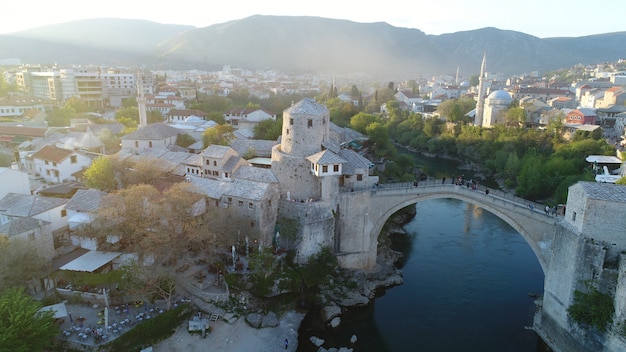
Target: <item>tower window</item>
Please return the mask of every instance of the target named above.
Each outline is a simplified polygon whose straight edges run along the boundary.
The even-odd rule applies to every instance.
[[[308,119],[307,125],[309,126],[307,127],[313,127],[313,121],[312,119]]]
[[[293,125],[294,123],[294,119],[292,118],[290,118],[290,125]]]

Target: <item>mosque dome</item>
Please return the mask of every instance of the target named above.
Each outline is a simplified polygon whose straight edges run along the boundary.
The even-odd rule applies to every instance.
[[[511,95],[507,92],[503,90],[497,90],[493,92],[488,96],[488,99],[495,100],[506,100],[511,101],[512,99]]]

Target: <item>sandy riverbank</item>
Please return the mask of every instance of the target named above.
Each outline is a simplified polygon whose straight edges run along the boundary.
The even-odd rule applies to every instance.
[[[187,323],[182,324],[173,335],[167,339],[154,346],[153,352],[179,352],[224,351],[297,351],[298,328],[305,314],[291,311],[283,314],[280,318],[278,327],[257,329],[252,327],[241,317],[231,324],[221,320],[212,324],[212,331],[204,339],[198,334],[189,334],[187,330]],[[284,342],[285,338],[290,342],[286,350]]]

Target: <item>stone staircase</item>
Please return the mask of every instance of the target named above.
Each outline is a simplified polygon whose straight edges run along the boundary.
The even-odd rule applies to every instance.
[[[215,322],[221,317],[225,317],[226,311],[222,308],[218,307],[212,302],[206,299],[203,294],[201,289],[200,289],[191,283],[185,280],[178,280],[178,286],[182,292],[188,295],[192,303],[198,307],[202,311],[209,315],[211,321]]]

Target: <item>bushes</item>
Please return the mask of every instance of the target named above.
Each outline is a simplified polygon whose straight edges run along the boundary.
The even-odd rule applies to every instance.
[[[100,348],[101,351],[129,351],[138,350],[154,344],[165,339],[174,333],[176,329],[183,321],[187,320],[191,317],[192,313],[191,307],[187,304],[183,304],[175,308],[152,318],[154,319],[147,320],[139,324],[118,338]]]
[[[612,323],[614,310],[613,301],[613,297],[608,294],[599,292],[597,288],[593,287],[588,283],[586,284],[590,292],[586,293],[578,290],[574,291],[574,303],[568,309],[568,313],[571,318],[578,323],[592,326],[601,332],[605,332],[608,324]]]

